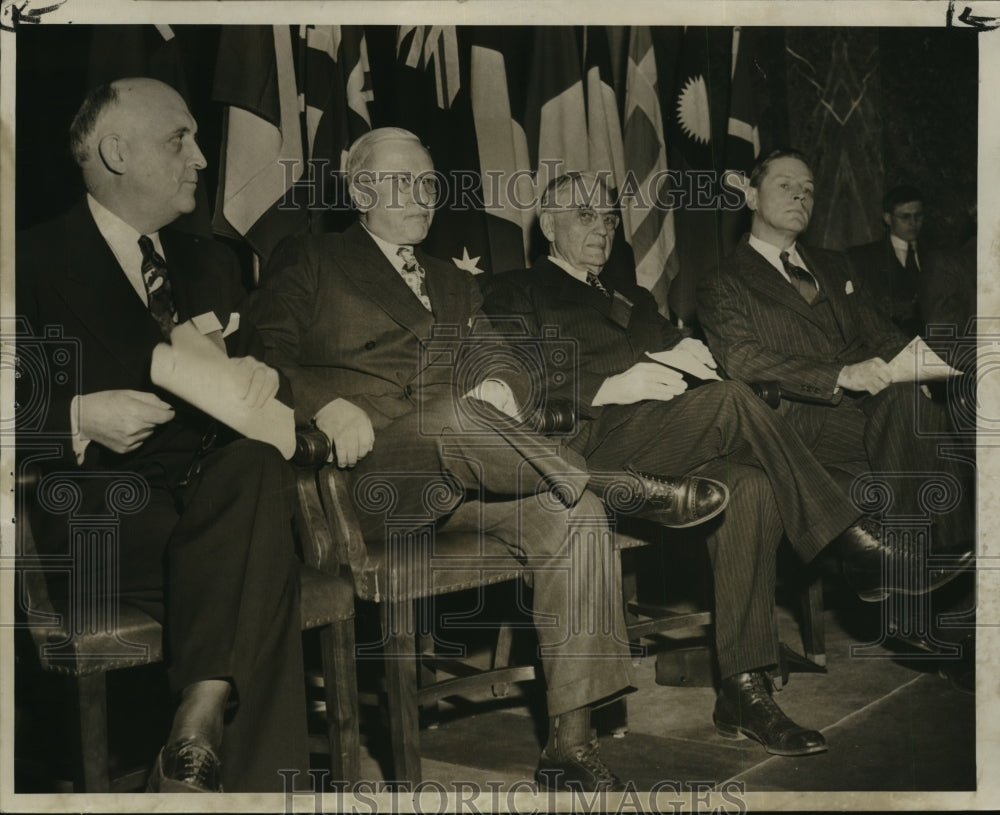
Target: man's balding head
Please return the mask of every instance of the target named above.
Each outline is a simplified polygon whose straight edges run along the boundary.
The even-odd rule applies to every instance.
[[[81,168],[88,191],[102,204],[143,234],[153,233],[194,208],[198,171],[207,164],[195,140],[197,126],[180,94],[167,84],[151,78],[136,77],[118,80],[91,90],[70,127],[70,142],[74,157]]]

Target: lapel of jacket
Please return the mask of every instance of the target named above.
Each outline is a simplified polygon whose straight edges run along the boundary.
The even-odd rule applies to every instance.
[[[67,216],[67,237],[64,293],[68,305],[90,332],[121,365],[131,372],[144,371],[148,367],[149,343],[160,335],[146,307],[133,288],[109,246],[95,224],[84,199]]]
[[[227,302],[227,292],[219,288],[220,276],[205,272],[202,266],[202,257],[198,244],[201,239],[193,235],[165,227],[159,234],[170,277],[173,301],[178,313],[178,321],[182,322],[212,310],[223,327],[228,325],[232,303]]]
[[[417,247],[415,253],[418,261],[426,271],[425,282],[426,290],[432,306],[434,321],[436,325],[457,325],[462,333],[471,315],[471,304],[468,286],[455,285],[456,281],[465,281],[461,271],[455,268],[454,275],[449,275],[447,271],[452,271],[445,262],[431,257]]]
[[[431,326],[434,322],[434,316],[425,309],[360,223],[356,222],[345,233],[345,242],[349,249],[348,257],[342,265],[345,276],[375,305],[382,309],[390,318],[422,340],[429,336]]]
[[[845,343],[851,334],[849,330],[853,321],[848,313],[848,298],[854,295],[848,295],[845,290],[846,282],[841,276],[833,274],[832,270],[827,264],[821,263],[814,253],[808,248],[800,245],[798,249],[800,254],[808,265],[810,270],[815,276],[830,305],[833,316],[837,323]]]
[[[768,298],[797,313],[823,329],[825,324],[798,292],[761,254],[751,247],[745,236],[736,249],[741,271],[741,277],[747,286]],[[826,282],[821,277],[816,276],[822,291]],[[808,270],[813,273],[813,267],[811,263]]]
[[[606,297],[591,286],[584,282],[574,278],[547,258],[543,257],[537,261],[533,268],[538,278],[539,283],[551,292],[555,304],[574,303],[596,311],[604,318],[609,318],[615,290],[608,284],[604,284],[612,297]]]

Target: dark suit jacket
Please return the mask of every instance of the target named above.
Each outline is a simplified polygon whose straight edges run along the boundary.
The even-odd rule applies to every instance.
[[[100,234],[84,199],[67,214],[17,236],[17,315],[26,319],[32,336],[45,338],[38,353],[51,353],[56,346],[67,342],[75,363],[64,386],[53,369],[46,372],[52,384],[20,378],[19,403],[38,406],[44,416],[27,411],[18,418],[23,440],[28,426],[46,435],[67,436],[70,429],[70,402],[74,395],[116,389],[151,391],[175,406],[175,419],[159,427],[138,450],[121,456],[93,443],[87,446],[85,465],[105,469],[130,468],[138,459],[150,459],[160,455],[195,451],[210,420],[204,414],[152,385],[149,372],[152,349],[163,340],[159,328],[122,271],[112,251]],[[223,245],[167,228],[159,232],[171,278],[173,297],[180,322],[212,310],[224,327],[245,298],[237,258]],[[225,339],[230,356],[252,355],[262,358],[263,348],[250,325],[241,320],[241,328]],[[64,446],[65,460],[76,465],[68,440]],[[46,398],[39,404],[39,386],[47,390]]]
[[[540,348],[551,348],[558,353],[542,353],[545,366],[543,373],[550,397],[573,400],[582,421],[574,447],[585,449],[633,415],[633,405],[593,407],[591,402],[606,378],[623,372],[642,359],[645,352],[669,349],[682,339],[682,333],[660,314],[655,300],[647,289],[622,281],[617,289],[605,282],[613,297],[608,298],[592,287],[576,279],[546,258],[541,258],[529,269],[504,273],[482,281],[486,301],[485,310],[491,314],[516,315],[524,320],[528,331],[535,336],[549,335]],[[558,349],[568,349],[572,353],[563,355]]]
[[[906,344],[908,339],[869,302],[862,283],[845,254],[798,246],[801,256],[819,283],[821,294],[811,306],[743,237],[732,255],[724,261],[719,275],[704,277],[699,286],[698,317],[714,355],[729,377],[744,381],[778,380],[783,395],[791,399],[831,405],[839,403],[843,392],[835,392],[837,378],[842,366],[878,356],[889,362]]]
[[[268,363],[281,368],[291,381],[298,421],[307,423],[327,402],[344,397],[366,410],[376,431],[433,397],[468,391],[478,382],[481,369],[474,361],[463,369],[469,375],[454,382],[454,370],[463,368],[461,355],[477,345],[466,342],[473,330],[490,332],[489,320],[480,312],[482,298],[474,279],[464,271],[433,258],[416,246],[415,255],[426,272],[425,285],[434,310],[432,315],[420,303],[359,222],[343,232],[286,240],[273,255],[260,286],[251,299],[250,309],[268,348]],[[524,396],[520,382],[511,382],[517,396]]]
[[[887,233],[881,240],[851,248],[848,254],[857,272],[866,286],[869,296],[876,307],[906,333],[913,336],[924,330],[918,294],[922,278],[933,276],[933,269],[936,264],[936,254],[930,249],[922,245],[918,246],[920,273],[915,277],[907,273],[904,267],[900,264]]]

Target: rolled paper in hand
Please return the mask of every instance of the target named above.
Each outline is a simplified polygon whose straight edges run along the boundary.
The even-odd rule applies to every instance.
[[[175,327],[171,334],[171,344],[158,344],[152,354],[151,377],[154,383],[179,397],[248,438],[269,443],[278,449],[286,460],[291,459],[296,447],[294,411],[273,397],[260,407],[253,407],[241,397],[246,393],[252,372],[251,366],[242,365],[230,358],[210,339],[199,332],[190,321]]]

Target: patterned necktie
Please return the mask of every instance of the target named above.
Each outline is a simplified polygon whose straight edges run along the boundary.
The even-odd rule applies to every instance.
[[[588,272],[586,280],[588,284],[599,291],[606,297],[611,297],[610,293],[595,274]]]
[[[400,246],[396,253],[403,261],[403,266],[400,275],[411,290],[416,295],[427,311],[431,311],[431,304],[424,286],[425,271],[419,264],[414,255],[413,249],[409,246]]]
[[[170,279],[164,259],[156,252],[151,239],[143,234],[138,241],[142,254],[141,272],[147,295],[149,312],[158,324],[165,338],[169,340],[171,331],[176,323],[176,312],[172,299]]]
[[[779,256],[785,271],[795,288],[807,303],[812,304],[818,293],[818,286],[813,276],[805,269],[791,262],[787,251],[782,251]]]
[[[908,242],[904,267],[908,275],[914,276],[918,274],[919,268],[917,261],[915,243],[913,242]]]

